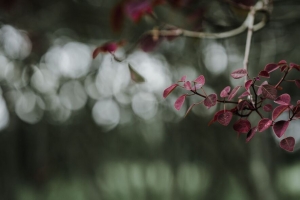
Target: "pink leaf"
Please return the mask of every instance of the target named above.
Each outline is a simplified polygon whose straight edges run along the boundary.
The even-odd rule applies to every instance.
[[[295,83],[298,88],[300,88],[300,80],[295,80]]]
[[[271,104],[267,104],[263,106],[263,110],[267,112],[268,112],[272,111],[273,107]]]
[[[180,110],[185,100],[186,96],[185,94],[183,95],[182,95],[176,100],[174,105],[175,109]]]
[[[249,80],[245,82],[245,89],[248,90],[249,90],[249,89],[253,82],[252,80]]]
[[[246,140],[247,144],[254,136],[257,131],[257,129],[258,128],[254,127],[251,129],[250,130],[247,134]]]
[[[191,85],[192,84],[188,81],[184,83],[184,88],[187,90],[192,90]]]
[[[263,70],[264,71],[260,71],[259,76],[263,77],[268,78],[270,77],[269,73],[267,71]]]
[[[165,89],[163,93],[163,97],[166,98],[178,85],[179,84],[174,84]]]
[[[257,95],[261,95],[262,93],[262,87],[263,85],[267,85],[269,83],[266,81],[264,81],[259,87],[257,90]]]
[[[267,64],[264,69],[264,71],[267,71],[269,73],[274,71],[280,67],[275,63],[269,63],[271,64]]]
[[[247,91],[245,91],[245,92],[241,94],[238,98],[242,98],[251,94]]]
[[[197,88],[201,88],[205,83],[205,77],[202,75],[201,75],[195,79],[194,82],[197,83]]]
[[[229,86],[227,86],[221,91],[220,96],[220,97],[224,98],[228,96],[231,89],[231,87]]]
[[[295,139],[292,137],[288,137],[280,141],[280,147],[285,150],[291,152],[293,152],[295,144]]]
[[[211,107],[216,105],[217,99],[217,95],[215,94],[211,94],[207,96],[204,101],[204,105],[209,109]]]
[[[250,122],[246,119],[241,119],[236,122],[235,123],[233,126],[233,128],[236,132],[241,133],[248,133],[251,128],[251,126]]]
[[[279,138],[284,134],[288,127],[289,123],[289,121],[281,120],[276,122],[275,122],[273,126],[273,130],[277,137],[279,137]]]
[[[290,101],[291,99],[289,94],[284,94],[280,95],[280,96],[276,98],[274,102],[281,105],[289,105],[290,103]]]
[[[180,82],[185,82],[186,81],[186,77],[188,76],[185,75],[181,77]]]
[[[258,124],[257,128],[259,132],[262,132],[270,127],[272,124],[273,123],[272,120],[271,120],[267,118],[264,118],[260,120]]]
[[[286,105],[280,105],[274,109],[272,115],[272,119],[273,121],[277,119],[284,111],[288,109],[288,106]]]
[[[231,73],[231,77],[235,79],[238,79],[243,77],[247,75],[247,70],[245,69],[238,69],[236,70]]]
[[[238,91],[241,87],[242,86],[238,86],[234,88],[231,92],[228,98],[228,100],[231,100],[233,97],[234,99],[234,97]]]
[[[263,97],[268,99],[275,100],[277,95],[277,90],[274,86],[267,84],[265,85],[263,85],[261,86],[262,94]]]
[[[222,125],[227,126],[230,122],[232,118],[233,115],[232,112],[225,110],[223,112],[219,113],[218,118],[217,116],[217,121]]]

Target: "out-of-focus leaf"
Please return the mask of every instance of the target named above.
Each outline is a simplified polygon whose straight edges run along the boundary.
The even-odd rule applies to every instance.
[[[273,130],[276,135],[278,138],[282,137],[283,133],[284,134],[288,127],[289,123],[290,122],[285,120],[281,120],[276,122],[275,122],[273,126]]]
[[[125,12],[130,19],[134,22],[138,22],[142,17],[142,16],[146,14],[150,14],[152,11],[152,6],[150,1],[146,0],[142,0],[138,1],[132,1],[128,2],[125,6]]]
[[[185,100],[186,96],[187,95],[182,95],[176,100],[174,105],[175,109],[180,110]]]
[[[228,96],[231,89],[231,87],[229,86],[227,86],[221,91],[220,96],[220,97],[224,98]]]
[[[263,110],[267,112],[268,112],[272,111],[273,107],[271,104],[267,104],[263,106]]]
[[[259,132],[262,132],[268,128],[272,125],[273,121],[267,118],[264,118],[260,120],[258,124],[257,129]]]
[[[282,105],[289,105],[290,103],[290,99],[291,101],[290,95],[285,93],[286,94],[283,94],[278,97],[273,101],[276,103]]]
[[[172,84],[172,85],[165,89],[163,93],[163,97],[165,98],[179,85],[177,84]]]
[[[247,73],[248,73],[246,69],[238,69],[236,70],[231,73],[231,77],[235,79],[238,79],[243,77],[247,75]]]
[[[267,71],[269,73],[274,71],[279,68],[278,64],[274,63],[269,63],[271,64],[267,64],[264,69],[264,71]]]
[[[143,76],[142,76],[137,72],[136,72],[130,64],[128,64],[130,72],[131,78],[131,79],[137,83],[141,83],[146,81],[145,80]]]
[[[238,121],[234,123],[233,128],[236,132],[241,133],[248,133],[251,128],[251,126],[250,122],[246,119],[242,119],[238,120]]]
[[[204,105],[209,109],[211,107],[216,105],[217,99],[217,95],[215,94],[211,94],[207,96],[204,101]]]
[[[112,30],[115,32],[120,32],[122,30],[124,17],[123,3],[120,3],[116,5],[111,12],[111,22]]]
[[[249,80],[245,82],[245,86],[244,84],[246,90],[250,90],[249,89],[253,82],[252,80]]]
[[[237,94],[238,90],[242,87],[240,86],[236,86],[231,92],[229,96],[228,95],[228,100],[231,100],[233,98],[235,98],[233,97]]]
[[[257,127],[252,127],[254,128],[250,129],[248,133],[247,132],[246,143],[247,143],[253,138],[257,131]]]
[[[280,105],[274,109],[272,115],[272,119],[273,121],[277,119],[281,114],[289,108],[287,105]]]
[[[158,39],[154,39],[152,35],[148,34],[150,35],[145,35],[141,38],[139,42],[141,49],[145,52],[150,52],[154,50],[162,41],[164,39],[161,37],[156,38]]]
[[[232,112],[225,110],[222,111],[222,112],[218,114],[217,121],[221,124],[225,126],[227,126],[230,122],[231,120],[233,115]]]
[[[280,147],[285,150],[291,152],[293,152],[295,144],[295,139],[292,137],[288,137],[280,141]]]
[[[277,96],[277,90],[274,86],[267,84],[265,85],[263,85],[261,86],[262,94],[263,97],[268,99],[275,100]]]
[[[205,82],[205,77],[202,75],[201,75],[195,79],[194,82],[197,83],[198,86],[196,87],[202,88],[200,87],[204,86]]]
[[[251,94],[247,91],[245,91],[245,92],[241,94],[238,98],[242,98]]]
[[[269,78],[270,76],[268,72],[264,70],[259,72],[259,76],[266,78]]]
[[[187,90],[192,90],[191,85],[192,84],[188,81],[184,83],[184,88]]]

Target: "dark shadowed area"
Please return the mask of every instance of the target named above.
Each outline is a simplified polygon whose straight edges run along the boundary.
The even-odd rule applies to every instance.
[[[144,37],[138,44],[141,34],[158,26],[154,16],[141,16],[129,7],[126,11],[132,14],[128,17],[120,11],[119,0],[0,0],[0,174],[0,200],[222,200],[279,200],[283,199],[300,200],[300,121],[292,121],[285,135],[294,137],[296,141],[295,152],[289,153],[280,148],[278,139],[270,129],[256,135],[250,142],[246,144],[246,133],[239,136],[232,128],[234,119],[226,128],[218,123],[208,124],[215,114],[224,105],[217,105],[208,109],[203,105],[195,106],[185,118],[185,113],[190,105],[203,99],[197,97],[187,98],[179,112],[172,105],[183,92],[177,89],[165,99],[163,95],[163,90],[185,75],[190,81],[203,74],[206,80],[205,92],[218,94],[226,86],[234,87],[244,83],[242,79],[237,80],[230,78],[231,72],[243,66],[247,31],[233,37],[222,39],[199,39],[183,37],[160,37],[154,42],[148,37]],[[281,60],[300,64],[300,0],[274,0],[270,22],[262,29],[253,34],[249,59],[249,72],[253,77],[269,63],[276,63]],[[156,0],[154,10],[158,20],[191,30],[213,32],[222,32],[238,27],[248,14],[233,7],[226,1],[170,0],[168,5]],[[294,104],[300,98],[300,90],[294,85],[283,84]],[[116,42],[98,49],[97,56],[92,57],[94,49],[108,42]],[[110,50],[119,58],[127,57],[121,63],[111,55]],[[149,13],[149,8],[143,4],[143,13]],[[299,73],[290,76],[299,80]],[[256,1],[244,1],[247,6]]]

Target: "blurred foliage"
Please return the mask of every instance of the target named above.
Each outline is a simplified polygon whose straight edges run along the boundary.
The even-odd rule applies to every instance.
[[[207,127],[215,108],[207,109],[201,106],[195,108],[187,117],[183,118],[186,107],[178,113],[172,106],[176,98],[176,92],[165,101],[162,97],[162,90],[185,74],[190,80],[203,73],[207,78],[207,91],[219,91],[226,85],[238,85],[238,81],[230,82],[229,75],[231,71],[241,67],[242,63],[246,34],[222,40],[200,40],[184,38],[178,38],[170,42],[165,40],[154,52],[144,53],[138,47],[134,49],[127,59],[134,69],[145,78],[145,83],[135,83],[131,81],[128,64],[114,61],[110,54],[102,54],[92,61],[92,52],[98,46],[109,41],[126,39],[129,46],[133,44],[143,31],[150,29],[156,24],[147,18],[135,24],[126,19],[123,31],[118,34],[111,32],[110,12],[117,1],[91,0],[52,0],[5,0],[0,3],[1,14],[0,47],[0,79],[1,87],[0,110],[0,199],[11,200],[59,200],[104,199],[102,200],[127,199],[185,199],[189,200],[200,199],[211,200],[224,199],[259,199],[264,200],[289,199],[300,199],[299,166],[299,151],[292,154],[281,151],[271,132],[259,133],[249,144],[245,144],[244,136],[237,138],[231,129],[227,129],[216,124]],[[300,3],[296,0],[274,0],[274,10],[269,24],[262,30],[254,34],[250,56],[250,72],[254,74],[266,64],[284,59],[290,62],[300,63],[299,58],[298,40]],[[187,28],[197,27],[198,22],[186,20],[187,15],[194,7],[206,7],[204,25],[201,29],[220,32],[237,26],[242,22],[241,18],[236,16],[227,4],[221,1],[193,1],[191,8],[177,9],[166,6],[158,6],[155,11],[162,20]],[[299,98],[296,88],[290,87],[288,92]],[[291,127],[291,133],[298,131],[299,121]],[[123,57],[125,49],[121,48],[116,53]],[[195,103],[198,99],[190,99],[188,103]]]

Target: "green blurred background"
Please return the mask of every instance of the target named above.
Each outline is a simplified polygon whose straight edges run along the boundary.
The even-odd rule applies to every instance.
[[[117,0],[1,0],[0,5],[1,12],[0,47],[0,79],[1,87],[0,110],[0,200],[193,200],[253,200],[300,199],[300,152],[288,153],[279,148],[278,142],[271,131],[258,133],[250,143],[245,144],[245,134],[240,137],[231,129],[232,123],[226,128],[218,124],[206,126],[219,106],[208,110],[202,105],[195,107],[189,115],[184,118],[185,111],[190,104],[201,99],[190,98],[179,113],[172,106],[180,92],[176,91],[166,99],[161,98],[163,90],[185,74],[191,80],[202,74],[206,77],[206,92],[219,92],[227,85],[235,86],[242,82],[229,79],[231,71],[242,67],[246,33],[231,38],[219,40],[177,38],[170,42],[164,41],[152,53],[144,53],[137,46],[123,63],[115,62],[109,54],[101,54],[93,61],[91,56],[94,49],[105,42],[126,39],[129,47],[146,30],[157,25],[149,18],[142,19],[137,25],[124,18],[124,30],[118,34],[111,32],[110,13]],[[284,59],[290,62],[299,63],[300,2],[296,0],[275,0],[270,22],[263,30],[254,33],[249,62],[250,73],[254,76],[267,64]],[[188,8],[176,9],[166,6],[160,6],[155,9],[157,16],[162,20],[184,28],[220,32],[234,28],[243,22],[243,17],[238,15],[223,1],[194,1]],[[131,82],[127,62],[146,79],[145,83]],[[295,121],[289,128],[286,135],[292,135],[299,141],[299,122]],[[196,20],[188,17],[198,8],[205,8],[204,20]],[[293,104],[299,99],[300,94],[295,85],[284,88],[293,96]],[[124,56],[126,47],[118,50],[117,55]]]

